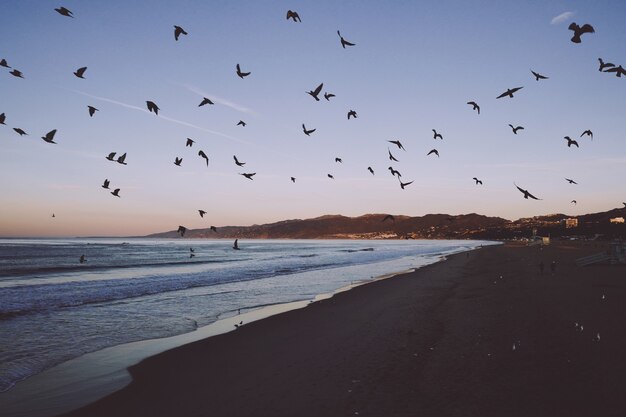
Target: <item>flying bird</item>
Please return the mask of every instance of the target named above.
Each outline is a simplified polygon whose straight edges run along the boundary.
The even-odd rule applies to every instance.
[[[536,81],[539,81],[541,79],[548,79],[549,77],[542,75],[532,70],[531,71],[531,72],[536,79]]]
[[[401,190],[402,189],[404,190],[406,186],[407,186],[413,183],[413,181],[412,181],[405,183],[404,183],[400,181]]]
[[[392,220],[390,221],[395,222],[395,217],[392,215],[389,214],[387,215],[383,218],[381,222],[385,222],[387,220]]]
[[[399,149],[404,150],[406,150],[405,149],[399,140],[388,140],[388,142],[389,142],[396,145]]]
[[[473,110],[476,110],[479,115],[480,113],[480,107],[477,103],[473,101],[466,102],[468,103],[466,104],[471,105],[473,106]]]
[[[438,158],[439,156],[439,154],[437,150],[435,149],[433,149],[427,153],[427,156],[431,154],[433,154],[437,155]]]
[[[125,152],[124,154],[119,157],[118,156],[117,162],[123,165],[127,165],[127,163],[125,163],[125,160],[127,155]]]
[[[567,144],[568,147],[572,147],[570,146],[574,145],[578,148],[579,146],[576,140],[572,140],[569,136],[565,136],[564,139],[566,139],[568,143]]]
[[[508,125],[511,127],[511,128],[514,134],[517,134],[517,131],[520,130],[524,130],[524,127],[522,126],[517,126],[515,127],[511,124]]]
[[[305,135],[310,136],[310,134],[316,131],[316,129],[307,130],[304,124],[302,124],[303,131]]]
[[[296,182],[296,178],[294,177],[290,177],[290,178],[293,184],[294,183]]]
[[[203,99],[199,105],[197,106],[200,107],[208,104],[210,105],[214,105],[214,102],[213,102],[209,99],[205,97],[203,97]]]
[[[252,73],[250,72],[242,72],[239,64],[237,64],[236,67],[236,72],[238,76],[242,79],[245,77],[250,75]]]
[[[581,36],[585,33],[595,33],[595,31],[593,27],[589,24],[585,24],[582,26],[577,25],[574,21],[569,25],[568,29],[573,31],[574,35],[572,36],[571,41],[574,43],[581,43]]]
[[[566,180],[566,182],[567,180],[569,184],[578,184],[577,182],[571,179],[565,178]]]
[[[210,226],[210,230],[214,231],[212,232],[217,232],[217,228],[214,226]]]
[[[19,78],[24,78],[22,72],[16,69],[14,69],[8,73],[10,73],[12,75]]]
[[[604,72],[611,73],[615,73],[616,77],[622,78],[621,77],[621,75],[626,75],[626,70],[620,65],[617,67],[611,68],[604,71]]]
[[[237,124],[237,126],[241,126],[244,127],[246,126],[246,122],[242,121],[241,119]]]
[[[119,198],[121,198],[119,194],[120,190],[118,187],[117,189],[116,189],[110,193],[114,196],[115,196]]]
[[[84,79],[84,74],[87,69],[87,67],[82,67],[78,69],[73,73],[76,77]]]
[[[240,249],[238,245],[238,239],[235,239],[233,246],[234,251],[235,250],[239,250]],[[239,325],[243,324],[242,323],[241,321]]]
[[[105,179],[103,185],[101,187],[105,189],[109,189],[110,181],[107,179]]]
[[[57,131],[58,130],[54,129],[46,134],[46,135],[42,137],[43,140],[49,143],[55,144],[57,143],[53,141],[55,135]]]
[[[593,141],[593,132],[590,130],[586,130],[579,136],[581,137],[585,135],[590,136]]]
[[[337,30],[338,35],[339,35],[342,47],[345,49],[346,46],[355,46],[355,44],[347,41],[342,37],[339,30]]]
[[[388,170],[391,172],[392,176],[397,176],[399,179],[401,176],[400,172],[396,170],[391,167],[388,167]]]
[[[233,157],[236,165],[237,165],[241,167],[242,167],[247,163],[243,162],[240,162],[234,154]]]
[[[515,97],[512,95],[524,87],[516,87],[508,90],[496,97],[498,99],[503,97],[508,96],[511,98]]]
[[[369,172],[373,175],[374,175],[374,170],[370,167],[367,168]]]
[[[330,174],[327,174],[327,177],[331,179],[334,179],[334,176]]]
[[[295,22],[301,22],[301,20],[297,12],[290,10],[288,10],[286,16],[286,20],[292,19]]]
[[[311,95],[316,101],[318,101],[320,100],[318,96],[321,91],[323,87],[323,83],[320,84],[320,85],[313,90],[307,92],[307,94]],[[328,98],[327,99],[328,101]]]
[[[68,9],[64,7],[61,7],[53,9],[56,11],[60,14],[67,17],[74,17],[72,12]]]
[[[188,34],[182,27],[175,25],[174,26],[175,31],[174,32],[175,40],[178,41],[180,35],[188,35]]]
[[[350,110],[347,115],[348,120],[350,120],[351,115],[353,118],[357,118],[357,114],[354,110]]]
[[[571,203],[573,203],[575,206],[577,203],[577,201],[576,200],[572,200]]]
[[[116,154],[116,152],[112,152],[105,158],[110,161],[114,161],[114,158]]]
[[[26,135],[28,135],[23,129],[19,128],[13,128],[13,130],[21,136]]]
[[[530,197],[531,198],[537,200],[542,200],[534,196],[529,192],[528,191],[521,188],[514,183],[518,190],[524,194],[524,198],[527,199]]]
[[[335,160],[336,163],[342,163],[342,159],[338,157],[336,157]]]
[[[203,210],[198,210],[200,216],[202,219],[207,212]]]
[[[203,150],[200,150],[197,155],[205,159],[207,167],[208,167],[209,162],[209,158],[208,157]]]
[[[88,105],[88,110],[90,117],[93,117],[96,111],[98,111],[100,110],[90,105]]]
[[[473,177],[473,181],[474,179],[477,186],[478,184],[482,185],[483,183],[481,179],[480,181],[477,177]]]
[[[330,101],[330,98],[335,97],[335,94],[327,92],[324,93],[324,98],[328,101]]]
[[[181,237],[184,237],[185,232],[186,234],[187,229],[186,227],[179,225],[177,232],[178,233],[179,233]]]
[[[601,72],[606,68],[615,67],[615,64],[611,63],[605,63],[602,58],[598,58],[599,64],[599,71],[601,71]]]
[[[7,68],[11,68],[8,64],[6,60],[7,59],[1,59],[0,62],[0,66]]]
[[[1,113],[0,116],[0,124],[5,124],[6,117],[5,113]]]
[[[190,138],[186,138],[186,142],[185,147],[192,147],[195,142],[194,140]]]
[[[239,174],[245,177],[250,180],[253,180],[253,176],[257,174],[255,173],[241,173]]]
[[[156,116],[157,115],[158,115],[159,108],[154,102],[150,101],[146,101],[147,107],[150,112],[154,112]]]
[[[182,157],[178,158],[180,157],[175,157],[175,159],[174,164],[178,166],[182,166],[181,165],[183,159]]]
[[[434,129],[432,129],[433,133],[433,139],[437,140],[436,139],[438,138],[442,140],[443,140],[443,136],[440,134]]]
[[[388,156],[391,161],[399,162],[392,154],[389,149],[388,147]]]

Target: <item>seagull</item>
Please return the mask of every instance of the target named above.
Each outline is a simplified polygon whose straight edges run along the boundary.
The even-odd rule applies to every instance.
[[[590,136],[593,141],[593,132],[590,130],[586,130],[579,136],[582,137],[583,135],[587,135]]]
[[[564,139],[566,139],[568,141],[567,146],[570,147],[572,146],[570,145],[574,145],[578,148],[579,146],[577,142],[578,141],[572,140],[569,136],[565,136]]]
[[[402,189],[404,190],[406,186],[407,186],[413,183],[413,181],[407,182],[408,183],[403,183],[400,181],[401,190]]]
[[[93,117],[96,111],[98,111],[100,110],[90,105],[88,105],[88,110],[90,117]]]
[[[19,78],[24,78],[22,72],[16,69],[14,69],[8,73],[10,73],[12,75]]]
[[[174,26],[175,30],[174,32],[175,40],[178,41],[180,35],[188,35],[188,34],[182,27],[175,25]]]
[[[330,101],[330,98],[335,97],[335,94],[327,92],[324,93],[324,98],[328,101]]]
[[[511,98],[515,97],[512,95],[524,87],[514,87],[516,88],[508,89],[507,90],[507,91],[501,94],[497,97],[496,98],[498,99],[503,97],[508,96]]]
[[[390,220],[394,222],[395,222],[395,217],[392,215],[389,214],[387,215],[383,218],[381,222],[385,222],[386,220]]]
[[[178,158],[180,157],[175,157],[175,159],[174,164],[178,166],[182,166],[181,165],[183,159],[182,157]]]
[[[431,154],[433,154],[437,155],[438,158],[439,156],[439,154],[437,150],[435,149],[433,149],[427,153],[427,156]]]
[[[388,170],[391,172],[392,176],[397,176],[398,178],[402,176],[401,175],[399,171],[395,170],[391,167],[388,167]]]
[[[242,79],[245,77],[250,75],[252,73],[250,72],[242,72],[239,64],[237,64],[236,67],[236,72],[238,76]]]
[[[217,228],[214,226],[210,226],[210,230],[214,231],[212,232],[217,232]]]
[[[1,59],[0,62],[0,66],[7,68],[11,68],[8,64],[6,60],[7,59]]]
[[[237,329],[243,325],[243,321],[241,321],[237,324],[234,324],[234,325],[236,328]],[[238,246],[237,248],[233,248],[235,249],[239,249]]]
[[[150,112],[154,112],[156,116],[157,115],[158,115],[159,108],[154,102],[150,101],[146,101],[147,107]]]
[[[475,180],[477,186],[479,184],[481,185],[484,183],[476,177],[473,177],[473,180]]]
[[[569,184],[578,184],[577,182],[571,179],[565,178],[566,180],[566,182],[567,180]]]
[[[117,197],[120,198],[122,198],[119,195],[120,189],[118,188],[116,189],[112,192],[111,193],[112,195]]]
[[[84,254],[80,256],[79,262],[82,264],[85,262],[86,262],[86,258]]]
[[[235,239],[233,246],[234,251],[235,250],[239,250],[240,249],[238,245],[238,239]],[[243,322],[240,322],[240,326],[242,323]]]
[[[342,159],[338,157],[336,157],[335,160],[336,163],[342,163]]]
[[[316,131],[316,129],[307,130],[304,124],[302,124],[303,131],[305,135],[310,136],[310,134]]]
[[[331,179],[334,179],[334,176],[330,174],[327,174],[327,177]]]
[[[611,63],[605,63],[602,58],[598,58],[599,64],[599,71],[601,71],[601,72],[606,68],[615,67],[615,64]]]
[[[290,177],[291,180],[294,184],[296,182],[296,178],[294,177]]]
[[[198,153],[198,155],[206,160],[206,164],[208,167],[209,162],[209,158],[208,157],[204,152],[205,151],[201,150]]]
[[[308,91],[307,94],[311,95],[316,101],[320,101],[319,100],[318,96],[321,91],[323,87],[323,83],[322,83],[314,90]],[[328,98],[327,99],[328,101]]]
[[[519,126],[515,127],[511,124],[508,125],[512,128],[514,134],[517,134],[517,131],[520,130],[524,130],[524,127],[523,126]]]
[[[617,67],[611,68],[607,70],[603,71],[609,73],[607,72],[615,73],[616,77],[620,77],[621,79],[621,75],[626,75],[626,70],[620,65]]]
[[[576,200],[572,200],[571,203],[573,203],[575,206],[577,203],[577,201]]]
[[[476,110],[479,115],[480,113],[480,109],[479,105],[475,102],[474,101],[470,101],[466,103],[469,105],[471,105],[473,106],[473,110]]]
[[[388,142],[389,142],[396,145],[399,149],[404,150],[406,150],[405,149],[399,140],[388,140]]]
[[[0,116],[0,124],[5,124],[6,117],[5,113],[1,113]]]
[[[399,162],[391,153],[388,147],[388,156],[391,161]]]
[[[179,225],[177,232],[178,233],[179,233],[181,237],[184,237],[185,232],[186,234],[187,229],[186,227]]]
[[[541,79],[547,79],[550,77],[544,76],[538,73],[531,70],[531,72],[536,79],[536,81],[539,81]]]
[[[357,118],[357,114],[354,110],[350,110],[347,115],[348,120],[350,120],[351,115],[353,118]]]
[[[106,158],[107,160],[112,161],[113,161],[116,154],[116,152],[111,152]]]
[[[437,140],[436,139],[438,138],[442,140],[443,140],[443,136],[440,134],[434,129],[432,129],[433,133],[433,139]]]
[[[237,124],[237,126],[241,126],[240,125],[243,127],[247,126],[246,125],[246,122],[242,121],[241,119]]]
[[[208,104],[210,105],[214,105],[214,102],[213,102],[209,99],[205,97],[203,97],[203,99],[199,105],[197,106],[200,107]]]
[[[126,155],[127,155],[125,152],[124,154],[119,157],[118,156],[117,162],[123,165],[127,165],[127,163],[125,163]]]
[[[528,191],[521,188],[514,183],[518,190],[524,194],[524,198],[527,199],[530,197],[531,198],[537,200],[542,200],[534,196],[529,192]]]
[[[253,180],[253,176],[257,174],[255,173],[241,173],[239,174],[245,177],[250,180]]]
[[[585,24],[582,26],[577,25],[574,21],[569,25],[568,29],[573,31],[574,35],[572,36],[571,41],[575,43],[581,43],[581,38],[582,34],[587,33],[595,33],[595,31],[593,27],[589,24]]]
[[[301,22],[301,20],[297,12],[290,10],[288,10],[287,13],[286,18],[287,20],[291,19],[295,22]]]
[[[26,135],[28,135],[23,129],[19,128],[13,128],[13,130],[21,136]]]
[[[242,167],[247,163],[243,162],[240,162],[234,154],[233,157],[236,165],[237,165],[241,167]]]
[[[68,9],[64,7],[61,7],[53,9],[56,11],[60,14],[67,17],[74,17],[72,12]]]
[[[184,146],[188,147],[192,147],[195,142],[195,141],[190,138],[186,138],[186,145]]]
[[[347,41],[342,37],[339,30],[337,30],[338,35],[339,35],[342,47],[345,49],[346,46],[353,46],[356,44]]]
[[[78,69],[73,73],[76,77],[84,79],[84,74],[87,69],[87,67],[82,67]]]
[[[55,144],[57,143],[53,141],[53,139],[57,131],[58,130],[54,129],[46,134],[46,135],[42,137],[43,140],[49,143]]]
[[[101,187],[105,189],[109,189],[110,181],[107,179],[105,179],[103,185]]]
[[[202,219],[207,212],[203,210],[198,210],[200,216]]]
[[[370,167],[367,168],[369,172],[373,175],[374,175],[374,170]]]

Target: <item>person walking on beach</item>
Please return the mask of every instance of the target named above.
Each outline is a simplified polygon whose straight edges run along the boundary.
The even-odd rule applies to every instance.
[[[551,263],[551,274],[554,275],[556,271],[556,261],[553,260]]]

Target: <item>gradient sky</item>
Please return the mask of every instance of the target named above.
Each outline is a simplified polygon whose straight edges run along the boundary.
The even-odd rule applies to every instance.
[[[477,213],[511,219],[560,212],[574,215],[617,208],[626,198],[626,79],[598,71],[598,57],[626,66],[625,1],[252,1],[153,1],[3,0],[0,18],[0,57],[24,73],[24,80],[11,76],[7,68],[0,68],[0,113],[6,113],[6,126],[0,126],[0,236],[53,236],[138,235],[174,229],[261,223],[331,214],[391,213],[408,215]],[[570,42],[570,22],[593,24],[597,33],[584,35],[581,45]],[[401,162],[392,164],[411,185],[402,190],[388,169],[387,147]],[[321,83],[337,97],[317,102],[305,93]],[[126,167],[104,159],[112,151],[128,154]],[[119,199],[100,187],[106,177],[121,192]],[[507,88],[525,86],[513,99],[496,97]],[[55,146],[39,139],[51,129],[58,129]],[[525,200],[513,182],[539,197],[543,201]],[[155,101],[161,109],[158,117],[146,111],[145,100]],[[300,13],[302,24],[284,19],[288,8]],[[190,34],[174,41],[173,25],[181,25]],[[62,5],[73,11],[75,19],[63,17],[53,10]],[[336,30],[357,46],[342,50]],[[235,75],[235,64],[253,73],[243,81]],[[580,149],[566,147],[565,135],[579,140]],[[82,65],[88,67],[84,81],[71,74]],[[201,149],[211,158],[208,169],[196,152]],[[466,103],[473,99],[482,106],[479,116]],[[529,69],[551,77],[537,83]],[[318,130],[309,137],[303,135],[301,124]],[[198,108],[203,95],[217,104]],[[578,137],[587,128],[594,132],[594,140]],[[432,139],[433,127],[445,136],[443,142]],[[240,172],[257,172],[252,182],[240,176]],[[245,169],[235,166],[232,155],[247,163]],[[514,136],[508,124],[526,127]],[[386,141],[400,139],[406,152]],[[90,119],[87,104],[101,110]],[[348,121],[346,115],[353,108],[360,117]],[[13,127],[23,128],[30,136],[17,136]],[[197,141],[192,148],[184,147],[187,136]],[[174,157],[183,157],[182,167],[173,165]],[[441,157],[425,155],[436,147]],[[475,185],[472,177],[482,178],[484,186]],[[567,184],[565,177],[576,179],[578,185]],[[247,122],[245,129],[235,125],[240,119]],[[208,211],[202,220],[197,209]]]

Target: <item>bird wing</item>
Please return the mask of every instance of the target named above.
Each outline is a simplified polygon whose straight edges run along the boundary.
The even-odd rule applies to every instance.
[[[518,186],[514,183],[514,184],[519,191],[525,194],[527,193],[527,191]]]
[[[572,22],[568,27],[569,30],[576,31],[580,28],[579,27],[575,22]]]
[[[318,95],[321,91],[323,87],[323,83],[321,83],[313,92],[314,95]]]
[[[342,44],[350,46],[355,46],[355,44],[350,42],[349,42],[342,38]]]
[[[496,97],[497,99],[502,98],[510,94],[508,90],[507,91],[503,93]]]
[[[78,76],[81,77],[82,77],[87,69],[87,67],[82,67],[80,68],[76,71]]]
[[[584,33],[595,33],[595,31],[593,27],[589,24],[584,24],[580,29],[581,34]]]

